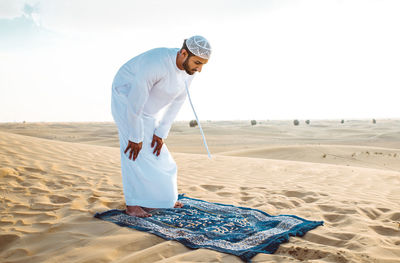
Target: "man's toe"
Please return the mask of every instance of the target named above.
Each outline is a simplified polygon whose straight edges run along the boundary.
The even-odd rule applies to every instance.
[[[151,216],[152,215],[145,213],[147,214],[142,214],[138,217],[142,217],[143,218]]]
[[[183,206],[183,204],[182,203],[177,201],[175,204],[174,208],[182,208]]]

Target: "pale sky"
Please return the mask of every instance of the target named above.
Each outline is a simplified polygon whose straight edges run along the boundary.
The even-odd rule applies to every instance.
[[[190,88],[192,98],[200,120],[297,119],[388,118],[400,118],[400,1],[370,0],[315,1],[221,0],[186,1],[170,0],[124,1],[120,0],[0,0],[0,122],[27,121],[112,121],[110,105],[111,85],[114,76],[120,66],[131,58],[147,50],[158,47],[181,47],[183,40],[193,35],[202,35],[210,41],[213,53],[209,62],[195,78]],[[177,120],[195,119],[187,101],[179,114]]]

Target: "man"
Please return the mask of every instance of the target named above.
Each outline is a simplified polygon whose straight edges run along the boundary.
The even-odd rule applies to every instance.
[[[151,216],[150,211],[156,208],[182,208],[183,204],[177,201],[178,196],[177,187],[177,169],[176,164],[163,141],[167,136],[175,118],[187,96],[186,85],[189,86],[196,72],[201,72],[203,65],[207,63],[211,53],[211,48],[207,40],[200,36],[194,36],[185,40],[181,49],[175,48],[158,48],[150,50],[131,59],[120,68],[113,81],[112,88],[112,115],[118,127],[120,144],[122,181],[126,205],[126,213],[133,216],[144,217]],[[164,111],[159,122],[157,116]]]

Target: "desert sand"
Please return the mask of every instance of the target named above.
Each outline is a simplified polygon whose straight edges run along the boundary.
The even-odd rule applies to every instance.
[[[175,123],[166,142],[178,165],[178,190],[190,197],[216,202],[256,208],[273,215],[292,214],[311,220],[323,220],[325,224],[300,237],[291,237],[290,242],[282,244],[274,255],[259,254],[253,258],[253,262],[400,262],[400,120],[377,120],[376,125],[369,120],[347,120],[342,124],[337,120],[312,120],[309,126],[302,121],[295,127],[292,121],[262,121],[252,127],[249,121],[202,122],[213,158],[208,160],[198,128],[190,128],[187,121]],[[124,207],[120,167],[119,145],[116,126],[112,123],[2,123],[0,129],[0,262],[231,262],[241,262],[238,257],[206,249],[192,250],[175,241],[168,241],[148,233],[120,227],[92,217],[97,212]]]

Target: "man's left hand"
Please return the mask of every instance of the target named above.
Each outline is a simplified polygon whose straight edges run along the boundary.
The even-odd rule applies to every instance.
[[[154,134],[153,137],[152,144],[151,142],[151,147],[154,147],[154,149],[153,153],[157,155],[158,157],[160,154],[160,152],[163,145],[163,139],[159,137]]]

